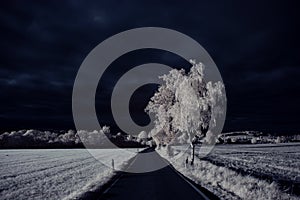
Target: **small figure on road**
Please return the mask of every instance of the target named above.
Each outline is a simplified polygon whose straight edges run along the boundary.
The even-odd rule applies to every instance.
[[[114,165],[114,159],[112,159],[112,169],[115,170]]]

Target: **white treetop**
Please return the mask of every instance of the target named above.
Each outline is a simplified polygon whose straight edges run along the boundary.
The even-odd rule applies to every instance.
[[[213,109],[216,104],[222,97],[222,90],[224,86],[221,82],[214,83],[210,82],[206,83],[204,81],[204,67],[202,63],[197,63],[194,61],[190,61],[192,65],[190,72],[186,73],[182,68],[181,70],[173,69],[167,74],[160,77],[163,81],[163,83],[151,99],[145,110],[148,114],[153,113],[156,119],[154,128],[150,133],[156,142],[157,143],[163,143],[167,144],[176,143],[190,143],[195,135],[205,135],[209,125],[214,127],[215,123],[215,118],[217,113]],[[212,123],[209,122],[213,119]]]

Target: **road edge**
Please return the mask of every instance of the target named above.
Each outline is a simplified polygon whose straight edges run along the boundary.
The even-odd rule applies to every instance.
[[[86,192],[80,195],[80,196],[74,199],[78,200],[96,200],[101,199],[102,195],[106,193],[122,176],[124,172],[121,170],[117,170],[119,171],[115,171],[115,173],[107,182],[102,185],[98,186],[95,190]],[[131,158],[126,162],[128,163],[123,166],[123,170],[125,167],[125,169],[129,167],[134,161],[136,158],[137,154],[133,157]],[[147,150],[148,148],[145,149],[137,153],[141,153]]]
[[[208,199],[220,200],[220,198],[213,193],[207,189],[198,184],[189,178],[185,176],[180,172],[169,162],[164,158],[161,156],[160,156],[170,167],[173,171],[177,174],[186,182],[195,190],[204,198],[210,200]],[[158,154],[160,155],[159,152]]]

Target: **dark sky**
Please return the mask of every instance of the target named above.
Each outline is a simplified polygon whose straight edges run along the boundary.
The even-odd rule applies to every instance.
[[[259,0],[245,1],[164,1],[82,1],[39,1],[18,1],[12,0],[0,2],[0,127],[0,131],[26,128],[49,129],[65,129],[74,128],[71,103],[72,89],[77,71],[86,55],[98,44],[110,36],[125,30],[140,27],[152,26],[170,28],[181,32],[197,40],[209,53],[216,63],[221,73],[227,91],[228,109],[224,131],[241,130],[256,130],[276,132],[299,132],[300,72],[300,14],[298,1],[263,1]],[[101,114],[100,125],[107,124],[117,131],[110,112],[110,96],[114,85],[123,73],[133,67],[144,63],[155,62],[176,66],[188,67],[187,63],[171,53],[157,50],[139,50],[122,56],[114,62],[101,80],[98,87],[104,89],[104,93],[97,95],[97,111]],[[130,106],[133,119],[140,124],[147,122],[147,116],[142,112],[146,102],[145,97],[149,98],[155,89],[155,85],[146,85],[134,93]]]

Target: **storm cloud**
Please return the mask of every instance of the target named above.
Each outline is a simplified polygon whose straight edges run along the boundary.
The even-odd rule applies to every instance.
[[[190,36],[199,42],[210,54],[218,66],[224,81],[227,93],[228,109],[225,131],[241,130],[280,131],[298,131],[299,116],[300,86],[298,79],[300,72],[300,53],[299,6],[297,1],[253,1],[249,2],[235,1],[164,1],[57,1],[14,1],[0,2],[0,92],[0,131],[25,128],[54,129],[67,129],[74,128],[72,113],[72,89],[77,71],[86,55],[98,44],[110,36],[132,28],[151,26],[170,28]],[[189,68],[188,63],[168,52],[149,49],[126,54],[114,62],[105,73],[99,84],[99,93],[96,98],[96,105],[100,123],[111,126],[117,132],[110,110],[110,98],[113,87],[121,75],[133,67],[148,62],[157,62],[176,67]],[[131,113],[134,120],[141,124],[147,123],[148,118],[143,112],[143,106],[134,107],[133,104],[146,105],[148,97],[152,95],[157,86],[148,85],[135,93],[131,103]]]

